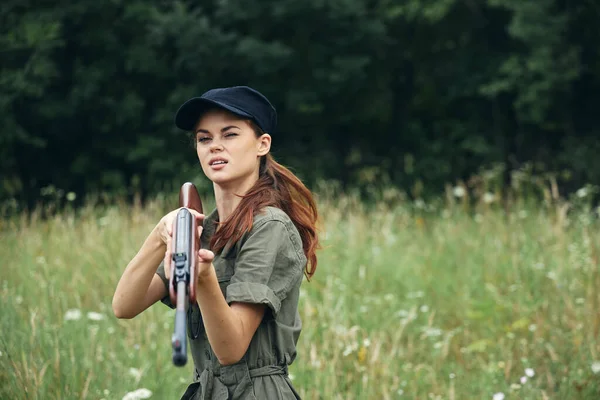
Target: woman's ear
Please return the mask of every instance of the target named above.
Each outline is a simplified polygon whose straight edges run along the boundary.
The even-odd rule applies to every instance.
[[[258,156],[263,156],[267,154],[270,150],[271,144],[271,137],[270,135],[265,133],[258,138]]]

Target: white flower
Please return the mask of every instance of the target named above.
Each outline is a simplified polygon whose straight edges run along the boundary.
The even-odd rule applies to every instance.
[[[596,374],[600,373],[600,361],[594,361],[591,365],[592,372],[595,374]]]
[[[65,314],[64,318],[66,321],[73,320],[78,320],[81,318],[82,314],[80,310],[78,309],[69,309]]]
[[[495,199],[494,193],[486,192],[483,197],[483,199],[484,203],[488,204],[492,203]]]
[[[420,307],[420,311],[423,313],[427,313],[429,311],[429,307],[427,305],[423,305]]]
[[[67,200],[70,201],[74,201],[76,198],[76,193],[72,192],[68,192],[66,196]]]
[[[525,371],[525,375],[530,378],[534,376],[535,374],[534,370],[530,368],[526,368]]]
[[[143,389],[138,389],[132,392],[128,392],[122,399],[123,400],[138,400],[147,399],[151,397],[152,396],[152,392],[148,389],[142,388]]]
[[[464,196],[465,196],[466,192],[464,188],[461,186],[457,186],[453,188],[453,193],[455,197],[459,197],[460,198]]]
[[[453,379],[457,376],[453,373],[450,373],[449,376],[450,379]]]
[[[525,384],[527,381],[527,377],[525,376],[521,377],[520,380],[521,384]]]
[[[435,337],[440,336],[444,333],[443,332],[441,329],[433,327],[428,327],[423,330],[425,336],[430,337]]]
[[[142,373],[141,370],[140,370],[136,368],[129,368],[129,371],[128,371],[130,375],[137,379],[141,378]]]
[[[582,198],[587,196],[588,192],[587,188],[585,187],[578,189],[576,193],[577,197]]]
[[[88,312],[87,314],[87,318],[91,320],[98,321],[102,320],[106,317],[103,314],[95,312]]]
[[[493,400],[503,400],[505,399],[505,395],[501,392],[500,392],[493,394]]]
[[[23,297],[19,295],[15,297],[15,303],[18,305],[22,304],[23,301]]]
[[[363,346],[365,347],[369,347],[371,343],[370,339],[369,338],[365,338],[363,341]]]
[[[402,395],[404,392],[404,390],[402,389],[398,389],[397,393],[398,395]]]

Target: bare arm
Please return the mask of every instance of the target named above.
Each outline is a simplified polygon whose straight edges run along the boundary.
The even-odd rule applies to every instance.
[[[136,255],[129,263],[124,271],[122,276],[119,281],[113,297],[112,304],[113,311],[116,317],[128,319],[135,317],[167,294],[164,284],[158,275],[154,274],[158,266],[165,256],[165,251],[166,247],[160,236],[159,229],[160,223],[149,235]]]
[[[266,306],[262,304],[236,303],[228,304],[225,299],[220,288],[214,268],[212,264],[205,277],[198,278],[197,299],[203,318],[208,339],[215,354],[222,365],[229,365],[238,362],[246,352],[251,340],[259,325],[264,315]]]

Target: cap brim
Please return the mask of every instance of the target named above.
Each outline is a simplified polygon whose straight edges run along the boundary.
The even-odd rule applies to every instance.
[[[191,131],[193,130],[200,117],[207,109],[216,107],[224,109],[243,118],[253,119],[253,116],[233,106],[216,101],[199,97],[195,97],[185,102],[177,111],[175,117],[175,125],[182,130]]]

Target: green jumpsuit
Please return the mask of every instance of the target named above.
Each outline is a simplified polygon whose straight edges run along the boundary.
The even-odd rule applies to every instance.
[[[300,399],[288,376],[288,367],[296,358],[296,346],[301,329],[301,322],[298,310],[299,291],[306,262],[300,235],[288,215],[278,208],[268,207],[262,212],[255,216],[252,229],[234,244],[228,244],[220,254],[215,255],[213,263],[223,295],[228,303],[239,302],[267,305],[265,315],[251,341],[246,353],[237,364],[221,366],[209,343],[198,306],[194,304],[189,310],[188,327],[189,346],[194,362],[194,382],[188,388],[182,399],[220,400],[225,399]],[[201,238],[202,248],[209,248],[209,243],[219,221],[216,210],[205,217]],[[162,262],[157,271],[167,288],[168,283]],[[168,294],[161,302],[173,308]]]

